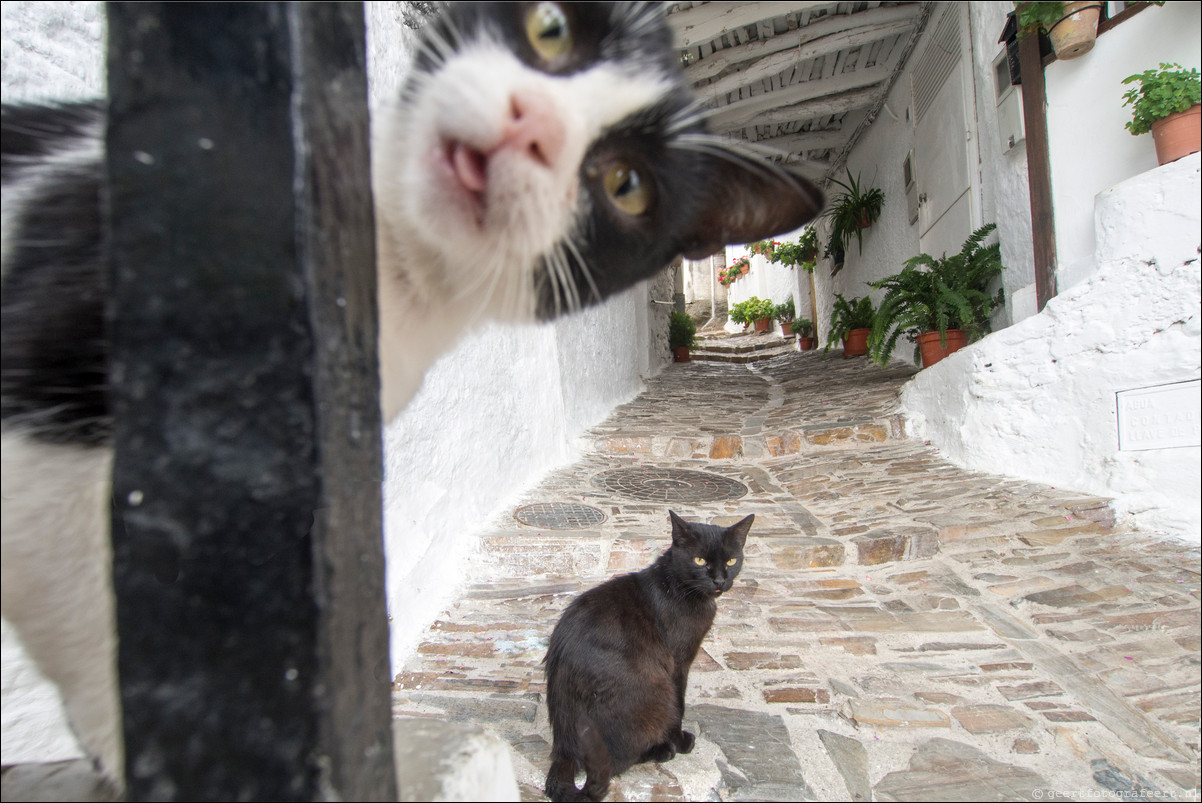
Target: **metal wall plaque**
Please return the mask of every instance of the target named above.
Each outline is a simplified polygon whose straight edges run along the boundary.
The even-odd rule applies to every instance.
[[[1202,396],[1199,379],[1187,382],[1116,392],[1119,444],[1120,451],[1132,451],[1197,446],[1202,445]]]

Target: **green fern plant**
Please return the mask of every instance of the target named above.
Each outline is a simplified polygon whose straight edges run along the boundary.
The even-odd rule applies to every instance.
[[[831,326],[827,336],[828,341],[823,352],[828,352],[838,342],[842,341],[852,329],[863,329],[872,327],[876,314],[870,297],[854,298],[849,301],[840,294],[836,294],[831,317]]]
[[[945,344],[948,329],[964,329],[971,342],[989,331],[989,315],[1004,301],[1003,290],[991,295],[986,288],[1003,269],[998,242],[987,246],[981,244],[997,227],[991,223],[976,230],[965,242],[959,253],[937,259],[923,253],[907,260],[902,271],[872,284],[872,288],[886,290],[873,324],[868,342],[869,354],[880,366],[886,365],[902,335],[913,339],[922,333],[939,331]],[[917,344],[914,353],[915,363],[920,362]]]
[[[885,198],[883,191],[879,188],[862,188],[857,178],[853,177],[848,168],[846,183],[832,177],[832,182],[845,190],[843,194],[832,200],[825,215],[832,220],[830,240],[826,251],[831,254],[836,253],[836,244],[842,247],[838,250],[845,251],[854,235],[862,254],[862,224],[870,225],[880,217]]]

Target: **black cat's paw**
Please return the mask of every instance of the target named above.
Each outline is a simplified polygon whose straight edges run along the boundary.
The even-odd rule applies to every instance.
[[[690,732],[681,730],[677,743],[677,752],[683,754],[687,754],[691,752],[695,745],[695,736]]]
[[[647,762],[663,763],[674,758],[678,751],[676,745],[670,740],[649,748],[640,759],[640,763]]]

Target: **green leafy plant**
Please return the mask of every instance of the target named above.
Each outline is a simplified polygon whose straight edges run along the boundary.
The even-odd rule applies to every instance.
[[[752,297],[731,307],[728,314],[731,321],[745,325],[752,323],[757,320],[772,317],[775,306],[771,300],[766,299],[762,300],[757,297]]]
[[[872,288],[887,290],[874,319],[868,342],[869,354],[879,365],[885,365],[903,334],[912,339],[926,332],[940,332],[945,346],[947,329],[964,329],[972,341],[988,332],[990,313],[1003,303],[1003,290],[991,295],[986,288],[1003,270],[998,242],[984,247],[983,242],[997,227],[992,222],[974,231],[966,241],[959,253],[937,259],[922,253],[905,261],[902,271],[872,284]],[[920,362],[917,344],[914,353],[915,363]]]
[[[829,351],[835,343],[843,340],[852,329],[859,329],[872,328],[874,319],[876,314],[870,297],[846,299],[840,294],[836,294],[831,317],[831,326],[827,336],[828,341],[824,351]]]
[[[828,253],[836,254],[836,243],[844,252],[854,236],[862,254],[862,229],[878,219],[883,208],[885,197],[883,191],[879,188],[862,189],[858,179],[852,176],[848,169],[846,182],[831,178],[833,182],[845,190],[843,194],[834,199],[824,216],[829,217],[832,222],[830,241],[827,248]]]
[[[772,317],[782,323],[787,323],[791,322],[795,319],[796,315],[794,300],[791,296],[786,302],[774,306]]]
[[[1160,69],[1149,69],[1142,73],[1129,76],[1121,82],[1125,85],[1139,83],[1123,94],[1124,106],[1131,106],[1133,119],[1126,124],[1126,128],[1134,135],[1150,132],[1152,124],[1173,114],[1184,111],[1202,102],[1202,79],[1198,69],[1185,70],[1180,64],[1160,63]]]
[[[813,337],[814,325],[810,319],[802,318],[794,321],[793,326],[794,332],[800,336],[808,338]]]
[[[1044,30],[1050,30],[1065,14],[1063,2],[1029,2],[1018,6],[1017,11],[1019,27],[1025,33],[1035,32],[1042,28]]]
[[[741,271],[736,268],[728,267],[720,270],[718,274],[718,280],[724,287],[728,287],[734,283],[734,281],[742,275]]]
[[[692,348],[696,346],[696,325],[691,316],[683,312],[673,309],[670,314],[668,336],[670,348],[688,347]]]

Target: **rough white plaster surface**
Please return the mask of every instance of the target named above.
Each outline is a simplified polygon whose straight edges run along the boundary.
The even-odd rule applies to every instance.
[[[808,275],[804,271],[769,262],[765,256],[749,254],[745,246],[727,246],[727,264],[742,256],[751,256],[751,270],[728,288],[728,302],[730,307],[754,297],[771,300],[775,304],[782,304],[792,297],[799,317],[809,317],[810,312]],[[729,332],[743,332],[745,327],[728,320],[724,328]],[[800,234],[800,230],[773,239],[781,242],[795,241]],[[805,279],[804,290],[799,284],[799,275]],[[773,327],[779,332],[779,325],[774,320]]]
[[[1056,61],[1046,67],[1047,115],[1057,250],[1057,288],[1060,293],[1092,274],[1094,249],[1093,200],[1097,194],[1118,183],[1157,166],[1151,135],[1132,136],[1124,127],[1130,119],[1130,108],[1122,106],[1122,94],[1129,88],[1120,82],[1127,76],[1157,67],[1160,62],[1177,62],[1188,68],[1198,68],[1202,62],[1202,4],[1195,2],[1170,2],[1161,7],[1150,7],[1100,37],[1091,52],[1071,61]]]
[[[385,430],[385,532],[392,663],[396,672],[415,651],[422,631],[458,593],[469,578],[468,568],[479,531],[519,493],[546,472],[574,458],[570,440],[642,390],[642,378],[663,365],[650,354],[659,344],[666,352],[666,329],[661,333],[649,315],[648,290],[645,282],[600,306],[545,326],[490,326],[470,336],[433,366],[414,400]]]
[[[1042,312],[989,337],[917,374],[903,389],[901,404],[912,434],[929,440],[959,465],[1115,498],[1117,511],[1132,516],[1137,524],[1199,544],[1200,449],[1195,447],[1119,452],[1115,392],[1198,379],[1202,357],[1199,306],[1202,295],[1199,260],[1202,233],[1200,159],[1197,154],[1121,182],[1096,198],[1097,267],[1088,278],[1050,301]]]

